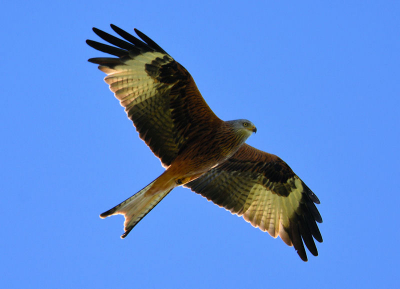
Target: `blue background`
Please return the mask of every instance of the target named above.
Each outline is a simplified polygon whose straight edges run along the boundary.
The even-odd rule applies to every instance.
[[[278,1],[125,1],[8,1],[2,4],[0,56],[1,60],[0,169],[1,218],[0,243],[1,256],[0,269],[2,287],[7,288],[399,288],[399,188],[400,5],[398,1]],[[247,140],[250,145],[281,156],[322,201],[318,207],[325,222],[319,226],[325,242],[318,245],[319,257],[309,256],[309,263],[302,262],[293,249],[257,229],[187,189],[177,188],[166,198],[123,241],[119,237],[123,230],[123,216],[118,216],[101,220],[98,215],[136,192],[158,176],[163,170],[160,163],[140,139],[119,104],[102,80],[105,75],[86,59],[103,55],[85,44],[86,39],[100,40],[90,29],[94,26],[111,33],[110,22],[132,33],[135,27],[147,34],[189,70],[211,108],[223,119],[249,118],[257,125],[258,133]]]

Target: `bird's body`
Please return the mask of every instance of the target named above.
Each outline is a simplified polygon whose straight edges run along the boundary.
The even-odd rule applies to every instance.
[[[322,238],[315,222],[323,222],[314,204],[320,202],[312,192],[293,172],[288,165],[276,156],[260,151],[245,144],[246,140],[256,129],[253,123],[244,119],[229,121],[223,121],[216,116],[203,99],[191,75],[159,46],[144,34],[136,30],[143,42],[117,27],[111,26],[125,41],[94,28],[94,32],[117,48],[89,40],[88,44],[98,50],[117,56],[119,58],[93,58],[88,61],[99,64],[99,69],[109,75],[105,79],[135,125],[139,135],[159,158],[166,169],[164,173],[133,196],[101,215],[102,218],[121,213],[125,218],[125,232],[121,238],[126,237],[136,224],[175,187],[183,185],[202,195],[235,214],[241,215],[254,226],[269,232],[273,237],[280,236],[289,246],[293,245],[303,260],[307,260],[303,241],[314,255],[318,254],[312,237],[321,242]]]
[[[158,178],[131,198],[117,206],[102,214],[101,217],[105,217],[117,214],[122,214],[126,217],[124,226],[126,231],[123,235],[124,238],[144,216],[176,186],[184,185],[199,177],[213,168],[224,162],[234,154],[242,145],[255,129],[255,126],[250,122],[246,120],[238,120],[225,122],[221,121],[214,131],[207,131],[208,138],[204,140],[193,141],[189,143]],[[247,123],[249,128],[237,128]],[[219,135],[225,135],[226,137],[222,139]]]

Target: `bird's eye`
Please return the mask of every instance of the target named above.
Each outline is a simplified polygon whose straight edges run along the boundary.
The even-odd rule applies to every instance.
[[[243,126],[246,127],[248,126],[248,123],[243,123]]]

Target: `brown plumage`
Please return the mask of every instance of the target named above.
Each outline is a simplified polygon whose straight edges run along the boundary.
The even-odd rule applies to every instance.
[[[322,243],[322,238],[316,223],[323,221],[314,203],[319,204],[319,200],[305,184],[294,173],[286,163],[276,156],[258,150],[244,143],[251,134],[256,131],[254,124],[247,120],[222,121],[212,111],[202,97],[193,79],[186,69],[177,62],[152,40],[139,31],[135,30],[142,41],[112,24],[112,29],[124,39],[120,39],[95,28],[92,30],[104,40],[115,46],[111,46],[90,40],[86,41],[93,48],[118,57],[111,58],[107,57],[88,59],[93,63],[99,64],[99,69],[108,75],[105,79],[137,129],[139,135],[161,161],[166,171],[155,180],[133,196],[101,215],[102,218],[121,213],[125,218],[125,232],[121,238],[126,237],[136,224],[175,187],[183,185],[202,195],[222,207],[244,218],[248,222],[275,237],[279,235],[286,244],[293,245],[301,258],[307,260],[303,242],[314,256],[318,254],[313,238]]]

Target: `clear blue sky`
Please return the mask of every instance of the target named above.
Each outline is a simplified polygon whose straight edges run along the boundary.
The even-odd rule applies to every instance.
[[[2,4],[0,57],[2,90],[0,122],[0,188],[2,213],[0,236],[0,276],[3,288],[354,288],[399,288],[399,195],[400,17],[399,1],[300,1],[273,3],[278,1],[116,1],[7,1]],[[258,132],[247,141],[250,145],[281,156],[317,195],[322,202],[318,207],[325,222],[319,226],[325,242],[317,245],[320,255],[303,263],[293,249],[187,189],[177,188],[166,198],[122,241],[119,237],[123,230],[123,216],[101,219],[98,215],[133,194],[158,176],[163,170],[158,160],[138,137],[131,123],[103,80],[104,74],[86,59],[103,55],[85,44],[86,39],[99,40],[90,29],[94,26],[111,33],[110,22],[130,32],[135,27],[151,37],[190,71],[208,104],[223,119],[249,118],[257,125]]]

